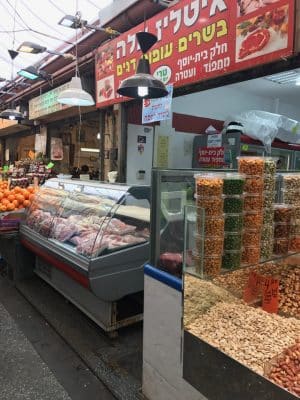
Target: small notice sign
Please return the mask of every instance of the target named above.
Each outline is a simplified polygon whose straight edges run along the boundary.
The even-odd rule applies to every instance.
[[[279,280],[271,277],[265,277],[264,282],[262,293],[263,297],[262,298],[262,309],[270,313],[278,313],[279,301]]]

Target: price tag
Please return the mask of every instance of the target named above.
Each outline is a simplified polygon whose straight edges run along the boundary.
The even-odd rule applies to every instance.
[[[263,292],[262,303],[262,309],[270,313],[278,313],[279,301],[279,280],[271,277],[265,277],[262,292]]]
[[[248,144],[244,144],[243,146],[242,144],[242,151],[248,151],[249,147],[249,145]]]
[[[263,277],[260,275],[253,271],[251,272],[250,272],[248,280],[247,285],[244,290],[243,300],[247,303],[250,303],[258,299],[261,292],[261,282]]]
[[[50,169],[54,167],[54,163],[50,162],[46,167],[48,169]]]

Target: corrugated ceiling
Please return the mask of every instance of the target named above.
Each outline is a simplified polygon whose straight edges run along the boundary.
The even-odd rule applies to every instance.
[[[8,0],[0,0],[0,78],[11,79],[11,60],[8,53],[8,49],[12,49],[16,50],[23,41],[30,41],[46,47],[51,50],[55,50],[65,41],[69,41],[74,38],[75,32],[73,29],[63,27],[57,24],[65,14],[74,15],[78,9],[82,14],[82,18],[90,23],[95,22],[98,18],[99,11],[114,1],[112,0]],[[14,62],[14,78],[20,69],[36,63],[47,55],[47,53],[39,54],[33,54],[19,53]]]

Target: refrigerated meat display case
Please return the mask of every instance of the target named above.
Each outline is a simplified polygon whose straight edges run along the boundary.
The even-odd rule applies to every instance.
[[[143,266],[149,258],[150,190],[150,186],[131,186],[84,181],[68,180],[55,178],[47,181],[39,190],[33,200],[25,222],[20,229],[20,239],[22,244],[36,255],[35,268],[34,272],[77,306],[105,330],[114,334],[118,328],[142,319]]]

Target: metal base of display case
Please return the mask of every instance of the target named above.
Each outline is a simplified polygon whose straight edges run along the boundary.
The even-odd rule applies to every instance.
[[[91,292],[70,278],[62,272],[38,257],[36,257],[36,266],[34,272],[41,278],[49,284],[83,312],[99,326],[108,333],[110,337],[115,337],[119,328],[127,326],[142,320],[143,318],[143,312],[142,295],[137,294],[127,296],[117,301],[111,302],[106,302],[98,298]]]
[[[183,378],[202,394],[211,400],[234,399],[253,400],[254,398],[258,400],[296,400],[297,397],[274,384],[270,381],[252,371],[251,370],[187,331],[184,331],[183,360]]]

